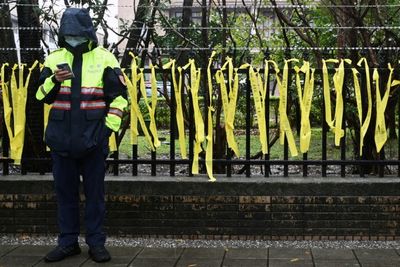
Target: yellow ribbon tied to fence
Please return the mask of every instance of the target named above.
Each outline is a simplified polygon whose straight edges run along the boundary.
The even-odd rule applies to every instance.
[[[259,133],[259,138],[261,145],[261,149],[263,154],[268,154],[268,147],[266,135],[266,130],[265,111],[267,103],[266,102],[266,86],[264,86],[268,79],[268,62],[266,62],[264,75],[265,83],[263,84],[261,76],[258,69],[256,72],[252,66],[249,67],[249,75],[251,88],[252,90],[254,103],[256,111],[258,125]]]
[[[145,82],[144,73],[143,74],[144,69],[140,69],[140,75],[139,73],[140,81],[140,90],[150,118],[150,127],[149,125],[151,136],[152,134],[152,138],[150,137],[152,145],[152,147],[155,149],[160,146],[160,142],[158,139],[156,124],[155,112],[157,101],[157,84],[154,88],[153,73],[154,69],[153,65],[150,66],[151,70],[151,107],[147,98],[146,86]],[[146,129],[146,125],[144,125],[145,127]],[[142,123],[141,126],[143,126]]]
[[[311,137],[311,126],[309,117],[310,113],[313,94],[314,84],[314,75],[315,69],[310,68],[310,64],[308,61],[304,61],[302,67],[295,66],[294,68],[296,72],[296,82],[298,94],[301,113],[300,143],[300,153],[307,153],[309,149]],[[302,90],[300,73],[304,73],[304,90]]]
[[[213,104],[212,106],[213,100],[212,95],[213,89],[212,82],[211,67],[213,59],[216,53],[217,52],[213,51],[209,59],[209,61],[207,69],[208,89],[209,95],[208,118],[208,124],[206,140],[207,140],[206,155],[206,168],[209,179],[209,181],[213,182],[217,180],[213,177],[213,123],[212,112],[214,111]]]
[[[343,90],[344,78],[345,74],[344,63],[351,64],[351,60],[347,59],[341,59],[340,61],[335,59],[329,59],[327,60],[323,60],[323,79],[325,111],[326,121],[330,128],[335,134],[335,145],[338,146],[340,145],[340,140],[344,135],[344,130],[342,129],[343,117]],[[340,63],[333,77],[334,86],[336,94],[335,114],[335,118],[332,120],[331,109],[330,87],[329,84],[328,71],[325,63]]]
[[[275,71],[276,79],[280,95],[279,103],[280,125],[280,145],[284,144],[285,136],[286,136],[290,152],[292,156],[297,156],[298,154],[293,134],[291,128],[286,109],[287,109],[287,100],[288,78],[288,63],[292,61],[298,62],[297,58],[296,59],[285,60],[282,78],[279,77],[279,73],[280,71],[278,66],[276,62],[269,60],[269,62],[273,63]]]
[[[171,69],[172,82],[173,82],[175,96],[176,108],[176,118],[178,130],[179,138],[179,142],[182,159],[186,159],[187,157],[186,149],[185,134],[184,119],[183,114],[181,94],[182,94],[182,68],[178,66],[179,77],[179,81],[177,81],[176,74],[176,60],[174,59],[169,59],[171,60],[167,63],[163,65],[163,69]]]
[[[142,69],[139,75],[138,71],[138,67],[136,62],[136,58],[131,52],[130,54],[133,58],[131,64],[131,78],[130,80],[124,72],[123,72],[127,86],[128,92],[131,102],[131,119],[130,123],[131,137],[131,144],[137,146],[138,142],[137,135],[138,137],[137,123],[138,119],[140,124],[146,140],[150,147],[153,152],[155,149],[152,142],[151,137],[148,131],[138,104],[137,95],[138,92],[137,83],[140,82],[144,84],[139,86],[143,86],[145,89],[144,77]]]
[[[357,65],[361,67],[364,61],[364,65],[366,80],[366,86],[368,103],[367,112],[364,122],[363,123],[362,101],[361,90],[358,75],[359,73],[356,68],[352,68],[354,84],[355,94],[358,113],[360,125],[360,151],[359,153],[362,157],[362,150],[364,142],[364,138],[366,134],[370,123],[372,111],[371,83],[370,73],[368,64],[366,58],[361,58],[357,64]]]
[[[221,69],[216,72],[216,82],[220,85],[223,108],[224,112],[225,128],[228,146],[231,150],[232,149],[236,156],[240,155],[238,147],[233,134],[234,126],[234,122],[236,106],[238,91],[238,77],[237,68],[233,68],[233,63],[231,58],[227,57],[225,62]],[[227,90],[226,83],[223,71],[227,69],[228,73],[228,77],[229,95]]]
[[[194,151],[192,167],[192,174],[199,174],[198,163],[199,155],[202,150],[201,145],[205,139],[204,128],[204,124],[199,105],[198,92],[200,84],[201,70],[196,68],[194,59],[190,59],[188,64],[183,67],[183,69],[187,69],[190,65],[190,85],[189,87],[192,98],[194,117],[195,131],[196,129],[194,144]]]
[[[379,153],[385,143],[387,139],[387,133],[385,121],[385,112],[387,105],[390,93],[390,88],[400,84],[400,81],[396,80],[392,80],[393,73],[394,69],[392,67],[389,62],[388,67],[390,71],[385,92],[382,99],[379,86],[379,74],[376,68],[374,69],[373,76],[373,80],[375,81],[376,91],[376,116],[375,137],[375,141],[377,152]]]
[[[15,64],[12,69],[10,84],[11,92],[5,80],[5,67],[8,66],[8,63],[3,64],[1,70],[2,92],[3,100],[4,116],[10,143],[10,158],[13,159],[15,164],[20,164],[23,150],[25,133],[26,117],[26,111],[27,91],[32,71],[39,62],[35,61],[29,70],[27,77],[24,83],[24,68],[27,64]],[[18,82],[15,72],[18,68]]]

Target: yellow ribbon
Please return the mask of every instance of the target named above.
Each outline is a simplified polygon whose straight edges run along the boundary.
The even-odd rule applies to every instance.
[[[131,66],[132,72],[132,80],[129,79],[125,73],[123,73],[125,80],[127,84],[128,93],[131,100],[131,144],[137,145],[137,138],[138,134],[137,125],[137,121],[138,119],[142,128],[145,138],[151,149],[153,151],[155,150],[151,137],[148,131],[138,104],[137,97],[137,82],[140,82],[140,87],[142,87],[145,92],[145,85],[143,71],[142,69],[139,75],[137,69],[136,60],[133,54],[130,53],[133,58]]]
[[[198,93],[200,83],[201,71],[200,69],[196,69],[196,67],[194,59],[190,59],[188,64],[183,67],[184,70],[190,66],[190,74],[191,78],[190,85],[190,92],[192,96],[194,116],[195,129],[196,131],[195,136],[194,151],[192,169],[192,174],[199,174],[198,165],[198,161],[200,152],[202,151],[201,144],[205,139],[204,128],[204,124],[199,106]]]
[[[145,86],[145,81],[144,76],[143,69],[140,69],[140,90],[150,117],[150,131],[153,137],[153,147],[155,148],[159,147],[161,143],[160,142],[158,138],[158,135],[156,125],[155,112],[157,101],[157,83],[155,75],[155,67],[151,64],[150,63],[151,75],[151,106],[149,105],[146,91]]]
[[[209,59],[207,70],[208,86],[209,96],[208,119],[208,133],[206,138],[207,142],[206,153],[206,168],[209,179],[209,181],[213,182],[217,180],[213,177],[213,122],[212,113],[214,109],[212,105],[213,100],[212,95],[212,88],[213,90],[212,82],[211,67],[213,59],[216,53],[217,52],[213,51],[210,58]]]
[[[375,81],[376,89],[376,115],[375,138],[375,142],[378,154],[387,140],[387,134],[385,122],[385,116],[384,116],[387,104],[389,97],[391,87],[393,87],[400,84],[400,81],[396,80],[392,82],[393,68],[389,62],[388,67],[390,71],[389,77],[387,83],[386,90],[382,99],[381,97],[379,85],[379,74],[376,68],[374,69],[373,76],[373,80]]]
[[[23,151],[25,133],[26,119],[26,108],[27,92],[31,74],[33,69],[35,68],[39,61],[35,61],[29,69],[29,72],[24,83],[24,68],[26,64],[15,64],[12,69],[10,85],[11,91],[11,104],[10,101],[10,95],[8,86],[5,81],[5,68],[8,64],[3,64],[1,70],[2,90],[5,121],[10,142],[10,158],[14,160],[14,164],[20,165]],[[15,71],[18,67],[18,82],[15,75]],[[11,116],[13,116],[13,125],[11,122]]]
[[[276,79],[280,95],[279,103],[280,125],[280,144],[284,144],[284,137],[286,136],[290,152],[292,156],[297,156],[298,154],[294,138],[286,111],[287,107],[287,98],[288,76],[288,63],[292,61],[298,62],[298,59],[292,59],[288,60],[285,60],[285,63],[283,72],[282,79],[278,76],[280,71],[277,63],[271,60],[267,61],[273,63],[275,71]]]
[[[171,74],[174,87],[176,107],[176,118],[178,130],[179,138],[179,142],[182,159],[186,159],[187,158],[186,147],[185,135],[184,120],[183,113],[181,96],[182,86],[182,68],[178,66],[179,78],[179,82],[177,81],[176,76],[176,63],[175,59],[170,59],[170,61],[164,65],[163,64],[163,69],[171,69]]]
[[[302,67],[295,66],[294,68],[296,72],[296,82],[298,94],[301,113],[300,143],[300,153],[307,153],[309,149],[311,137],[311,126],[309,117],[310,113],[313,93],[314,83],[314,75],[315,69],[310,68],[310,64],[308,61],[304,61]],[[300,72],[305,73],[304,84],[304,90],[302,90]]]
[[[329,59],[327,60],[323,60],[323,77],[324,93],[325,109],[326,121],[330,128],[335,134],[335,145],[338,146],[340,145],[340,140],[344,135],[344,130],[342,129],[343,117],[343,97],[342,93],[343,89],[344,79],[345,72],[344,67],[344,63],[351,64],[351,60],[347,59],[341,59],[340,61],[335,59]],[[339,63],[339,65],[333,77],[334,85],[336,94],[335,117],[336,118],[332,119],[331,112],[330,88],[329,84],[328,71],[326,66],[326,62]]]
[[[366,58],[361,58],[357,64],[357,65],[361,67],[363,61],[364,62],[364,66],[366,78],[366,86],[368,102],[367,114],[364,122],[362,122],[363,114],[362,110],[362,106],[361,91],[358,76],[359,73],[356,68],[352,68],[356,100],[360,125],[360,156],[362,156],[362,150],[364,142],[364,138],[367,132],[370,122],[372,110],[371,84],[369,67]]]
[[[251,88],[252,90],[254,103],[256,111],[258,125],[259,133],[259,138],[261,145],[261,149],[263,154],[268,154],[268,147],[266,135],[266,129],[265,112],[266,104],[265,100],[266,96],[266,86],[263,86],[262,79],[260,75],[258,70],[254,72],[254,69],[251,65],[249,68],[249,75]],[[268,78],[268,63],[266,60],[266,63],[264,75],[264,79],[267,80]]]
[[[109,138],[109,148],[110,152],[114,152],[118,150],[118,146],[117,145],[115,132],[112,132],[111,136]]]
[[[240,153],[236,142],[234,136],[234,122],[236,106],[238,90],[238,69],[233,67],[233,63],[231,58],[227,57],[224,65],[217,71],[216,76],[216,80],[219,85],[220,83],[222,101],[224,113],[225,124],[225,128],[228,146],[231,150],[232,149],[236,156],[239,157]],[[223,72],[226,68],[227,65],[228,75],[229,96],[226,87],[226,83]]]
[[[125,74],[124,72],[125,80],[125,81],[128,80],[127,85],[128,93],[130,97],[131,102],[130,111],[130,144],[133,145],[137,145],[138,143],[138,132],[137,128],[138,118],[137,112],[135,112],[135,102],[137,106],[137,96],[138,68],[137,63],[135,55],[131,52],[129,53],[132,58],[131,65],[131,80],[129,80]]]

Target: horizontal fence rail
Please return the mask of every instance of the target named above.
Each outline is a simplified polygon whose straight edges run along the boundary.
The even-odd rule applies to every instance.
[[[222,158],[213,157],[214,170],[218,167],[223,170],[221,175],[229,177],[238,174],[248,177],[256,175],[271,176],[339,176],[343,177],[350,176],[354,173],[359,176],[373,175],[381,177],[388,175],[400,176],[400,138],[398,138],[400,127],[399,119],[400,105],[396,104],[396,123],[397,145],[393,146],[393,141],[385,145],[379,154],[375,151],[375,160],[370,160],[370,155],[356,156],[348,149],[354,149],[349,143],[353,128],[348,125],[345,114],[351,109],[356,110],[353,83],[351,68],[345,68],[345,80],[342,93],[343,101],[343,118],[342,127],[344,135],[340,139],[340,146],[333,148],[337,156],[328,155],[334,146],[329,127],[326,122],[323,88],[323,74],[321,69],[315,69],[315,81],[313,101],[312,105],[320,111],[320,121],[318,125],[312,122],[314,128],[321,128],[320,140],[311,139],[310,149],[318,148],[318,155],[310,158],[310,153],[301,153],[296,157],[291,157],[287,137],[284,138],[282,147],[277,140],[272,147],[279,147],[279,156],[272,158],[270,153],[256,156],[257,152],[252,147],[253,139],[260,134],[265,134],[269,153],[271,149],[271,141],[279,132],[279,124],[281,120],[271,108],[278,98],[270,94],[277,91],[275,70],[270,66],[266,83],[267,89],[264,110],[266,125],[265,133],[257,133],[257,127],[254,123],[256,114],[248,69],[239,69],[240,82],[237,103],[244,103],[245,121],[243,129],[233,129],[236,137],[238,132],[244,133],[244,155],[236,157],[231,149],[225,148]],[[167,86],[167,96],[170,100],[168,129],[166,129],[169,152],[161,154],[156,150],[144,156],[139,153],[140,143],[131,145],[130,155],[124,155],[118,150],[112,153],[107,160],[110,172],[115,176],[128,171],[121,171],[121,167],[125,166],[131,175],[135,176],[149,173],[153,176],[162,175],[176,176],[180,175],[193,176],[192,169],[194,158],[194,146],[196,135],[194,120],[195,112],[191,95],[186,87],[190,82],[190,69],[183,70],[184,84],[182,98],[182,106],[187,110],[186,125],[186,137],[188,148],[188,159],[182,159],[176,151],[178,146],[178,132],[175,115],[177,111],[174,87],[171,75],[171,70],[156,69],[157,81]],[[41,168],[40,174],[50,172],[49,165],[51,161],[50,157],[32,158],[22,158],[20,168],[16,168],[9,156],[10,152],[7,131],[3,121],[2,155],[2,174],[7,175],[14,172],[25,174],[30,171],[24,167],[32,163]],[[301,118],[296,87],[295,71],[290,67],[288,74],[288,93],[287,97],[290,104],[286,109],[295,138],[298,143]],[[206,136],[208,123],[207,114],[207,108],[210,100],[208,96],[206,69],[201,69],[201,86],[199,93],[202,105],[201,110]],[[213,85],[213,102],[214,110],[220,100],[219,89],[215,83],[215,74],[220,69],[212,69]],[[365,88],[366,84],[365,69],[359,68],[363,104],[366,101]],[[200,172],[206,174],[204,151],[199,160],[199,166]],[[385,154],[385,149],[397,149],[397,156],[390,156]],[[331,93],[334,93],[332,79],[335,69],[329,69]],[[381,87],[383,92],[386,88],[386,80],[381,79]],[[216,128],[214,111],[213,118],[214,134],[221,129]],[[365,168],[375,166],[375,171],[367,173]],[[375,85],[371,79],[371,90],[375,93]],[[144,69],[145,75],[150,75],[151,69]],[[376,114],[375,103],[372,107],[372,113]],[[336,104],[332,100],[332,115]],[[383,69],[379,69],[382,76],[387,72]],[[369,131],[373,130],[375,125],[371,123]],[[392,98],[399,98],[398,94],[393,94]],[[263,74],[265,69],[260,69],[258,73]],[[371,78],[374,73],[371,68]],[[159,114],[156,110],[156,119]]]

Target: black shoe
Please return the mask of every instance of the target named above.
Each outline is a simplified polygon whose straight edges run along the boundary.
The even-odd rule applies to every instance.
[[[111,260],[111,257],[109,253],[104,246],[97,246],[95,247],[90,247],[89,250],[89,255],[93,261],[98,262],[106,262]]]
[[[47,262],[53,262],[60,261],[67,257],[79,254],[81,253],[81,250],[78,243],[75,243],[71,245],[66,247],[64,247],[58,246],[51,251],[45,256],[44,260]]]

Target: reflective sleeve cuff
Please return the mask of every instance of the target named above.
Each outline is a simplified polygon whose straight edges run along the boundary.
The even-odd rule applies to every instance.
[[[53,74],[52,76],[48,77],[45,81],[38,89],[36,93],[36,96],[37,100],[43,100],[50,91],[54,88],[57,83],[57,80],[56,82]]]
[[[111,129],[112,131],[117,132],[119,130],[121,123],[121,117],[118,116],[111,113],[108,113],[108,114],[105,119],[105,123],[107,127]]]
[[[121,96],[117,96],[110,104],[110,110],[113,109],[117,109],[121,111],[121,112],[126,108],[128,104],[127,100],[123,97]],[[122,118],[122,115],[121,116]]]

